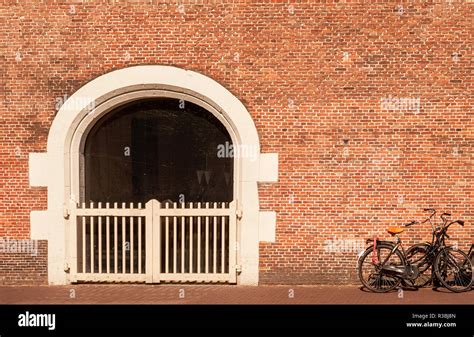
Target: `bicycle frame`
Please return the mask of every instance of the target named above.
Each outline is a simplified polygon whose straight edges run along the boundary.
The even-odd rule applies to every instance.
[[[446,247],[445,242],[445,238],[447,229],[455,222],[453,222],[446,226],[447,218],[445,217],[446,213],[444,213],[440,216],[443,221],[442,225],[438,230],[434,226],[431,220],[437,212],[432,209],[432,214],[426,219],[419,224],[425,223],[429,221],[432,228],[432,234],[431,243],[426,243],[429,248],[428,252],[419,259],[411,262],[406,261],[406,253],[401,240],[397,233],[396,235],[397,240],[392,249],[388,255],[381,264],[378,256],[379,263],[379,267],[384,266],[385,264],[396,251],[400,249],[405,260],[406,265],[423,265],[427,262],[431,266],[436,256],[442,249]],[[472,251],[472,245],[471,248]]]
[[[445,242],[445,234],[447,229],[453,222],[446,226],[448,220],[446,217],[447,213],[444,213],[440,216],[443,221],[441,227],[435,228],[431,220],[437,212],[432,209],[432,214],[425,220],[420,223],[421,224],[425,223],[429,221],[432,228],[432,235],[431,242],[426,244],[428,247],[428,251],[422,257],[417,260],[411,262],[410,264],[424,265],[427,262],[430,266],[434,260],[434,259],[440,250],[446,247]],[[404,257],[406,252],[402,251],[404,255]]]
[[[414,287],[422,287],[431,282],[438,287],[437,281],[448,289],[454,292],[460,292],[470,288],[472,284],[471,270],[465,266],[472,266],[471,260],[474,253],[474,243],[471,247],[467,256],[458,249],[447,244],[446,239],[451,239],[447,232],[451,225],[457,223],[463,227],[465,222],[460,220],[452,221],[447,218],[451,215],[445,212],[441,216],[442,222],[438,225],[431,220],[437,212],[433,209],[424,209],[433,213],[421,223],[429,221],[432,228],[431,242],[416,244],[405,250],[400,235],[404,231],[402,227],[408,227],[421,222],[415,221],[395,227],[389,227],[388,232],[397,240],[380,240],[376,237],[366,240],[374,247],[368,247],[359,261],[358,271],[361,282],[369,289],[376,292],[384,292],[392,290],[402,282],[410,281]],[[372,260],[370,264],[370,254],[372,254]],[[394,254],[397,259],[391,259]],[[467,279],[465,275],[471,275]],[[451,280],[454,276],[455,280]]]

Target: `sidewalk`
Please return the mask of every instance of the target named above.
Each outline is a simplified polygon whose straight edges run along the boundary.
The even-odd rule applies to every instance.
[[[372,293],[364,291],[358,286],[259,286],[255,287],[224,285],[125,285],[116,284],[112,285],[81,285],[59,286],[0,286],[0,304],[474,304],[474,292],[460,293],[452,293],[442,288],[435,290],[428,288],[413,290],[406,289],[401,292],[394,292],[383,294]]]

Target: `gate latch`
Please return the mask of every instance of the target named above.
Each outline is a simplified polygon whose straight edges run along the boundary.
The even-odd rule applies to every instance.
[[[69,211],[69,209],[65,206],[64,205],[63,211],[63,215],[64,219],[68,219],[70,214]]]
[[[236,271],[239,275],[242,271],[242,269],[241,265],[236,265],[235,267],[236,269]]]
[[[242,219],[243,213],[244,212],[240,209],[237,209],[236,212],[237,219],[240,219],[238,220]]]

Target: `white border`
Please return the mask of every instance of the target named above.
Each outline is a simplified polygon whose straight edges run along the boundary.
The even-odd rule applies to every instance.
[[[240,158],[237,180],[234,186],[238,192],[237,200],[243,215],[239,224],[239,263],[242,269],[237,284],[246,285],[258,285],[259,251],[259,218],[266,219],[265,228],[275,228],[276,216],[264,217],[260,216],[257,182],[275,182],[278,176],[278,154],[261,156],[258,133],[250,115],[242,103],[230,92],[217,82],[199,73],[174,67],[153,65],[155,66],[138,66],[117,70],[101,76],[84,85],[67,100],[58,112],[52,124],[48,137],[47,153],[30,153],[30,185],[35,186],[46,186],[48,190],[48,209],[44,211],[31,211],[31,239],[48,239],[48,280],[50,284],[68,284],[67,261],[67,230],[68,222],[63,215],[70,201],[72,183],[70,178],[77,169],[70,159],[77,155],[79,151],[77,137],[93,124],[98,118],[89,118],[91,105],[105,113],[107,104],[112,108],[117,105],[112,102],[123,102],[119,97],[126,100],[141,94],[162,96],[166,92],[185,95],[188,99],[193,98],[195,102],[201,102],[225,124],[237,144],[255,147],[257,151],[257,158]],[[262,237],[262,239],[274,237],[271,233]]]

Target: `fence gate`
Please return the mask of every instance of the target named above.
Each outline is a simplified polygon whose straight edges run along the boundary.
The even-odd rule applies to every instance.
[[[145,282],[149,283],[170,282],[219,282],[236,283],[236,203],[161,203],[156,200],[150,200],[143,208],[141,204],[112,204],[106,203],[73,205],[70,211],[69,245],[70,249],[69,256],[70,273],[72,282]]]

